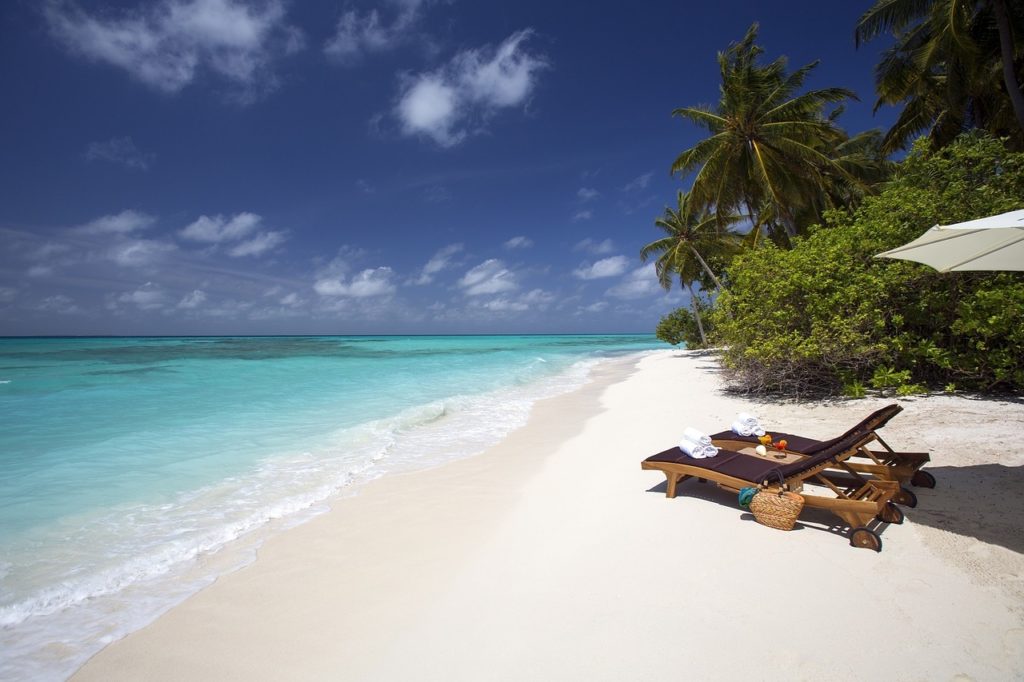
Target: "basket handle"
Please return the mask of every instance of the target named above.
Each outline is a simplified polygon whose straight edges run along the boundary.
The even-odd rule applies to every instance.
[[[779,481],[779,494],[780,496],[789,489],[782,474],[778,469],[772,469],[768,474],[762,484],[762,488],[767,488],[772,476],[777,477]]]

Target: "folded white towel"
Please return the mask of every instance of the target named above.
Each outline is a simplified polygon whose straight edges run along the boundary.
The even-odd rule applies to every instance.
[[[697,444],[704,445],[712,445],[712,441],[709,436],[692,427],[687,427],[684,432],[683,437]]]
[[[679,444],[679,449],[692,458],[701,459],[705,458],[704,449],[705,446],[697,444],[690,440],[684,437]]]
[[[742,436],[761,436],[765,434],[765,431],[756,418],[746,413],[740,413],[731,426],[731,430]]]
[[[719,450],[715,446],[696,442],[684,435],[680,442],[679,447],[684,453],[693,458],[700,459],[717,456]]]

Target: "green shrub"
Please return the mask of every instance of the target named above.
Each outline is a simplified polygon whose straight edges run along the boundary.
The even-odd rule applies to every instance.
[[[656,328],[656,334],[657,338],[672,345],[678,345],[683,342],[687,348],[701,348],[702,346],[699,330],[692,312],[688,309],[682,307],[675,310],[661,318]],[[709,319],[707,315],[702,315],[702,321],[704,325],[706,334],[710,333]],[[702,313],[706,311],[702,306]]]
[[[880,195],[866,198],[853,215],[838,210],[826,214],[826,226],[815,226],[788,251],[768,243],[737,258],[730,267],[731,287],[719,297],[713,317],[719,342],[727,346],[723,360],[740,390],[796,395],[849,393],[856,385],[915,392],[928,387],[955,383],[959,390],[1019,390],[1024,388],[1024,277],[1019,273],[941,273],[921,264],[873,257],[877,253],[910,241],[934,224],[949,224],[1024,207],[1024,153],[1009,153],[998,139],[967,134],[948,147],[933,153],[922,141],[916,146]]]

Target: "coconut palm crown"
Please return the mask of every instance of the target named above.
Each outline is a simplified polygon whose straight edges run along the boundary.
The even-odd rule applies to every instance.
[[[847,138],[831,116],[825,115],[825,108],[857,97],[846,88],[826,88],[797,93],[818,62],[810,63],[788,74],[784,56],[765,64],[759,63],[763,49],[755,43],[759,25],[753,24],[742,40],[717,55],[721,73],[720,99],[717,107],[701,106],[677,108],[673,113],[707,130],[710,135],[680,154],[672,165],[671,172],[683,175],[696,171],[691,190],[692,202],[700,208],[725,212],[745,209],[757,228],[764,226],[771,234],[782,237],[797,233],[796,217],[803,207],[829,183],[829,176],[849,178],[848,170],[834,162],[830,152]]]

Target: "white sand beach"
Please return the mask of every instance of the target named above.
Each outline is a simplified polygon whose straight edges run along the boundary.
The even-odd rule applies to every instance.
[[[931,452],[936,489],[914,489],[920,501],[902,524],[884,528],[882,553],[852,548],[827,514],[811,514],[790,533],[763,527],[737,506],[734,494],[688,480],[675,499],[666,499],[664,475],[640,469],[641,459],[676,444],[686,425],[711,433],[726,428],[740,410],[757,414],[766,426],[825,438],[835,436],[890,399],[791,404],[764,403],[726,394],[713,355],[697,352],[664,351],[602,365],[584,389],[536,404],[528,424],[482,455],[425,471],[383,478],[334,503],[330,512],[267,540],[253,564],[221,578],[147,627],[102,650],[79,671],[75,680],[886,680],[1003,680],[1024,678],[1024,403],[950,396],[899,399],[905,410],[883,429],[887,442],[897,449]]]

